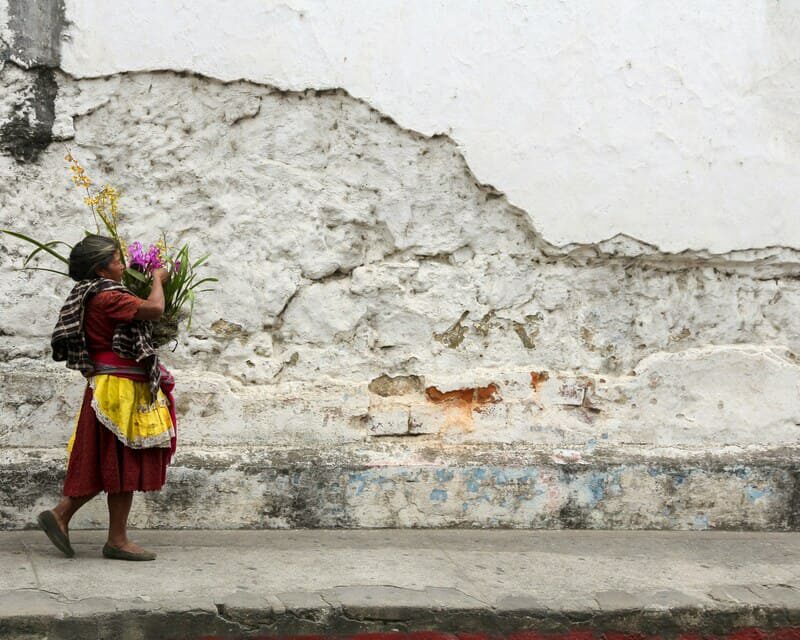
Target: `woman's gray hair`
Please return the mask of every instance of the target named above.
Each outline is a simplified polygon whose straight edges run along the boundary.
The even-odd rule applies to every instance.
[[[96,235],[88,235],[72,248],[69,258],[69,275],[73,280],[78,281],[97,277],[96,269],[105,267],[109,264],[118,248],[116,243],[112,238]]]

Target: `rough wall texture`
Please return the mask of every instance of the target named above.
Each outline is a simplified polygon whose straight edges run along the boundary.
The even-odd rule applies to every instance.
[[[63,141],[90,170],[122,188],[127,237],[149,240],[168,227],[172,238],[214,255],[210,267],[221,280],[218,292],[201,300],[191,329],[165,358],[179,376],[180,451],[166,491],[137,502],[133,521],[142,526],[206,527],[367,526],[456,526],[797,529],[800,525],[800,481],[796,461],[800,408],[798,252],[781,247],[714,255],[693,252],[666,254],[624,235],[596,245],[553,246],[539,235],[527,216],[492,187],[478,183],[450,138],[412,133],[342,90],[286,92],[267,86],[170,72],[120,74],[80,81],[52,68],[8,57],[0,72],[0,131],[24,131],[0,136],[0,227],[74,241],[91,222],[66,176]],[[49,363],[49,331],[70,283],[49,274],[17,271],[27,247],[5,237],[0,244],[0,527],[24,527],[58,492],[67,437],[83,383],[76,375]],[[80,513],[83,525],[105,522],[100,503]]]

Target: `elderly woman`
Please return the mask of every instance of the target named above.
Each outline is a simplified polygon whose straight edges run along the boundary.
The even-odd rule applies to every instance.
[[[62,499],[56,507],[39,515],[38,522],[55,546],[70,558],[74,555],[68,532],[70,520],[80,507],[102,491],[107,493],[109,516],[108,538],[102,553],[105,558],[128,560],[155,560],[155,554],[143,549],[128,538],[127,523],[134,491],[157,491],[165,484],[167,467],[175,448],[175,418],[171,393],[174,381],[160,364],[150,338],[151,321],[160,318],[165,306],[163,287],[169,276],[166,269],[154,271],[151,293],[146,300],[138,298],[121,284],[125,268],[115,242],[110,238],[90,235],[75,245],[69,257],[69,276],[77,282],[62,309],[52,337],[53,358],[80,372],[89,380],[68,448],[69,455]]]

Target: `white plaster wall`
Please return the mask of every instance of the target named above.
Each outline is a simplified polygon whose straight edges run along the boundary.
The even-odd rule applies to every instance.
[[[121,188],[124,237],[148,241],[167,228],[173,241],[213,255],[208,272],[220,278],[218,290],[200,301],[191,328],[184,326],[175,352],[162,353],[178,378],[181,444],[165,498],[149,497],[135,517],[140,526],[521,526],[800,528],[797,433],[800,422],[800,252],[790,248],[794,225],[770,227],[768,191],[787,209],[794,202],[790,147],[797,142],[790,62],[742,99],[746,79],[774,64],[757,49],[738,51],[763,22],[786,36],[793,27],[784,7],[727,14],[725,34],[750,15],[728,52],[717,43],[717,74],[697,70],[691,48],[648,53],[603,78],[588,72],[617,51],[608,45],[620,32],[611,12],[588,21],[592,6],[568,16],[494,2],[493,15],[437,4],[426,22],[421,5],[327,7],[321,4],[268,5],[245,19],[247,5],[185,4],[170,11],[140,2],[136,12],[69,3],[63,66],[85,79],[64,74],[52,49],[18,46],[18,33],[3,34],[13,54],[0,69],[0,227],[74,242],[91,221],[68,179],[63,146],[69,146],[95,179]],[[0,242],[0,486],[0,526],[23,526],[57,494],[63,451],[84,382],[49,360],[49,332],[71,283],[49,273],[18,271],[28,247],[4,235]],[[697,35],[718,19],[707,5],[689,13],[663,7],[664,15],[637,15],[636,45],[659,19],[667,33],[682,15],[702,46],[728,36]],[[616,228],[667,247],[695,246],[706,250],[673,256],[626,238],[560,250],[547,242],[611,235]],[[682,102],[682,89],[660,93],[658,60],[674,63],[696,98]],[[772,137],[759,174],[734,163],[734,149]],[[50,42],[57,17],[24,14],[26,40]],[[515,195],[516,187],[550,200],[546,206],[518,208],[475,176]],[[626,204],[609,217],[585,211],[599,194]],[[682,171],[698,189],[670,199],[670,174]],[[658,225],[657,208],[679,209],[696,224]],[[387,32],[429,37],[421,53]],[[346,91],[280,91],[273,86],[345,86]],[[515,47],[534,26],[549,45]],[[754,117],[780,92],[787,93],[768,120]],[[453,127],[452,139],[405,130],[386,116],[427,133]],[[529,67],[503,80],[502,59],[522,66],[527,55]],[[569,25],[583,25],[581,33],[554,54]],[[722,132],[712,145],[698,134],[712,122]],[[520,78],[549,77],[550,93]],[[713,203],[717,218],[701,215],[700,199]],[[708,252],[736,246],[749,248],[717,257]],[[257,74],[261,82],[216,80]],[[135,66],[167,70],[120,73]],[[553,228],[561,223],[571,235],[560,238]],[[636,201],[626,188],[648,191]],[[707,179],[690,178],[700,165]]]
[[[800,247],[800,124],[800,3],[774,1],[614,0],[578,2],[481,0],[283,0],[122,0],[115,2],[66,0],[67,18],[71,23],[63,49],[62,68],[80,78],[133,70],[190,70],[224,80],[247,79],[290,89],[342,87],[407,127],[426,134],[442,132],[454,137],[479,181],[492,184],[528,213],[538,231],[552,243],[593,243],[622,232],[671,252],[697,248],[718,252],[775,245]]]

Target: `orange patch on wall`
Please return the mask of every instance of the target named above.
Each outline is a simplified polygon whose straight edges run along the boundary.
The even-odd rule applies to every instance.
[[[540,385],[549,379],[549,373],[546,371],[541,371],[537,372],[530,372],[531,380],[531,386],[533,390],[538,392]]]
[[[446,425],[468,431],[473,431],[473,411],[480,411],[487,405],[498,403],[502,401],[497,385],[492,383],[485,387],[468,388],[442,392],[434,386],[427,387],[425,391],[426,398],[431,402],[442,407],[445,412],[447,419]]]

